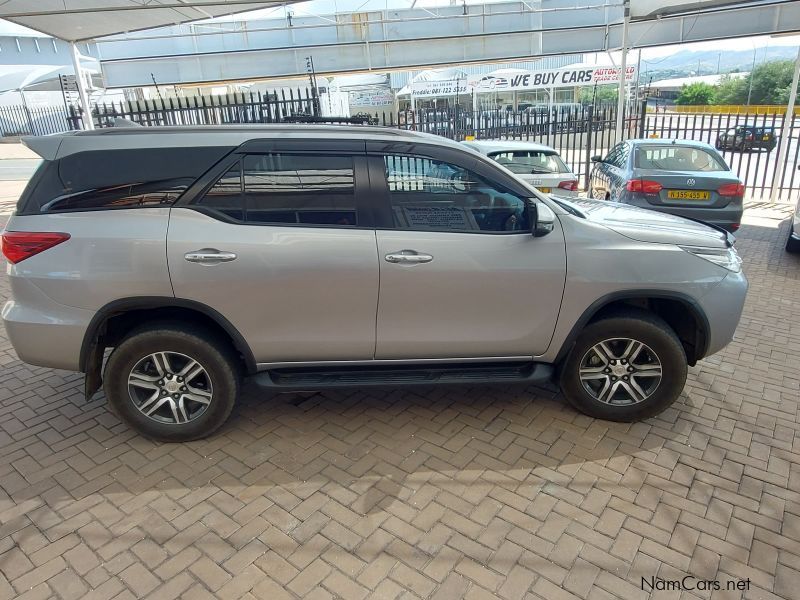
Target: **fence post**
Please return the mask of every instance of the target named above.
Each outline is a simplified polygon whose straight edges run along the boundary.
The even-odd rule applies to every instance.
[[[593,133],[594,117],[593,113],[594,109],[594,105],[588,105],[586,112],[586,119],[588,123],[586,138],[584,162],[584,189],[588,192],[589,186],[590,175],[591,157],[593,148],[592,137]]]
[[[639,127],[638,136],[640,139],[645,137],[646,124],[647,112],[647,100],[643,99],[640,104]]]

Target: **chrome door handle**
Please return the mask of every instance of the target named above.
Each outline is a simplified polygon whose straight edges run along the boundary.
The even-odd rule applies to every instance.
[[[229,262],[235,260],[238,256],[234,253],[205,248],[197,251],[190,252],[185,254],[185,260],[189,262],[210,265],[216,264],[224,262]]]
[[[386,254],[385,259],[387,262],[399,264],[417,264],[430,262],[434,259],[432,255],[419,253],[413,250],[400,250],[402,251]]]

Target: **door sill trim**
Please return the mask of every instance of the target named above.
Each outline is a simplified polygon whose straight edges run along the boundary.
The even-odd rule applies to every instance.
[[[289,368],[268,370],[253,376],[252,381],[258,386],[278,391],[314,391],[324,389],[351,387],[373,387],[454,384],[544,384],[553,380],[554,367],[550,364],[529,361],[500,362],[431,364],[427,365],[417,364]]]
[[[286,361],[257,363],[256,367],[258,372],[274,369],[285,369],[311,367],[327,367],[331,368],[355,366],[379,366],[437,364],[491,363],[514,362],[531,362],[532,356],[523,356],[475,357],[465,358],[461,357],[449,358],[401,359],[383,359],[327,361]]]

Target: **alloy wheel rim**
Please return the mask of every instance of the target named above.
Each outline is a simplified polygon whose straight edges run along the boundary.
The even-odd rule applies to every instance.
[[[213,392],[211,379],[206,370],[198,361],[184,354],[173,352],[157,352],[145,356],[134,365],[128,377],[128,387],[129,395],[135,407],[146,417],[163,424],[184,424],[195,420],[205,413],[212,400]]]
[[[637,404],[646,400],[658,389],[663,375],[663,367],[657,354],[648,346],[642,342],[629,338],[610,338],[597,343],[586,352],[580,363],[579,376],[583,388],[596,400],[605,404],[620,406]]]

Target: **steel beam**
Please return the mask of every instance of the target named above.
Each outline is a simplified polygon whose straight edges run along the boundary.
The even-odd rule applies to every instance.
[[[295,18],[290,28],[282,20],[182,26],[97,41],[107,87],[128,87],[152,85],[153,76],[159,84],[212,83],[246,79],[280,78],[305,75],[305,57],[312,55],[318,75],[354,72],[405,70],[449,65],[520,60],[552,55],[603,52],[622,48],[622,3],[588,7],[570,7],[571,0],[543,0],[533,11],[527,3],[509,2],[468,7],[470,14],[464,15],[462,6],[438,8],[432,17],[431,11],[416,9],[342,14],[324,18]],[[629,45],[633,48],[771,34],[800,32],[800,0],[776,0],[722,8],[706,12],[630,22]]]

